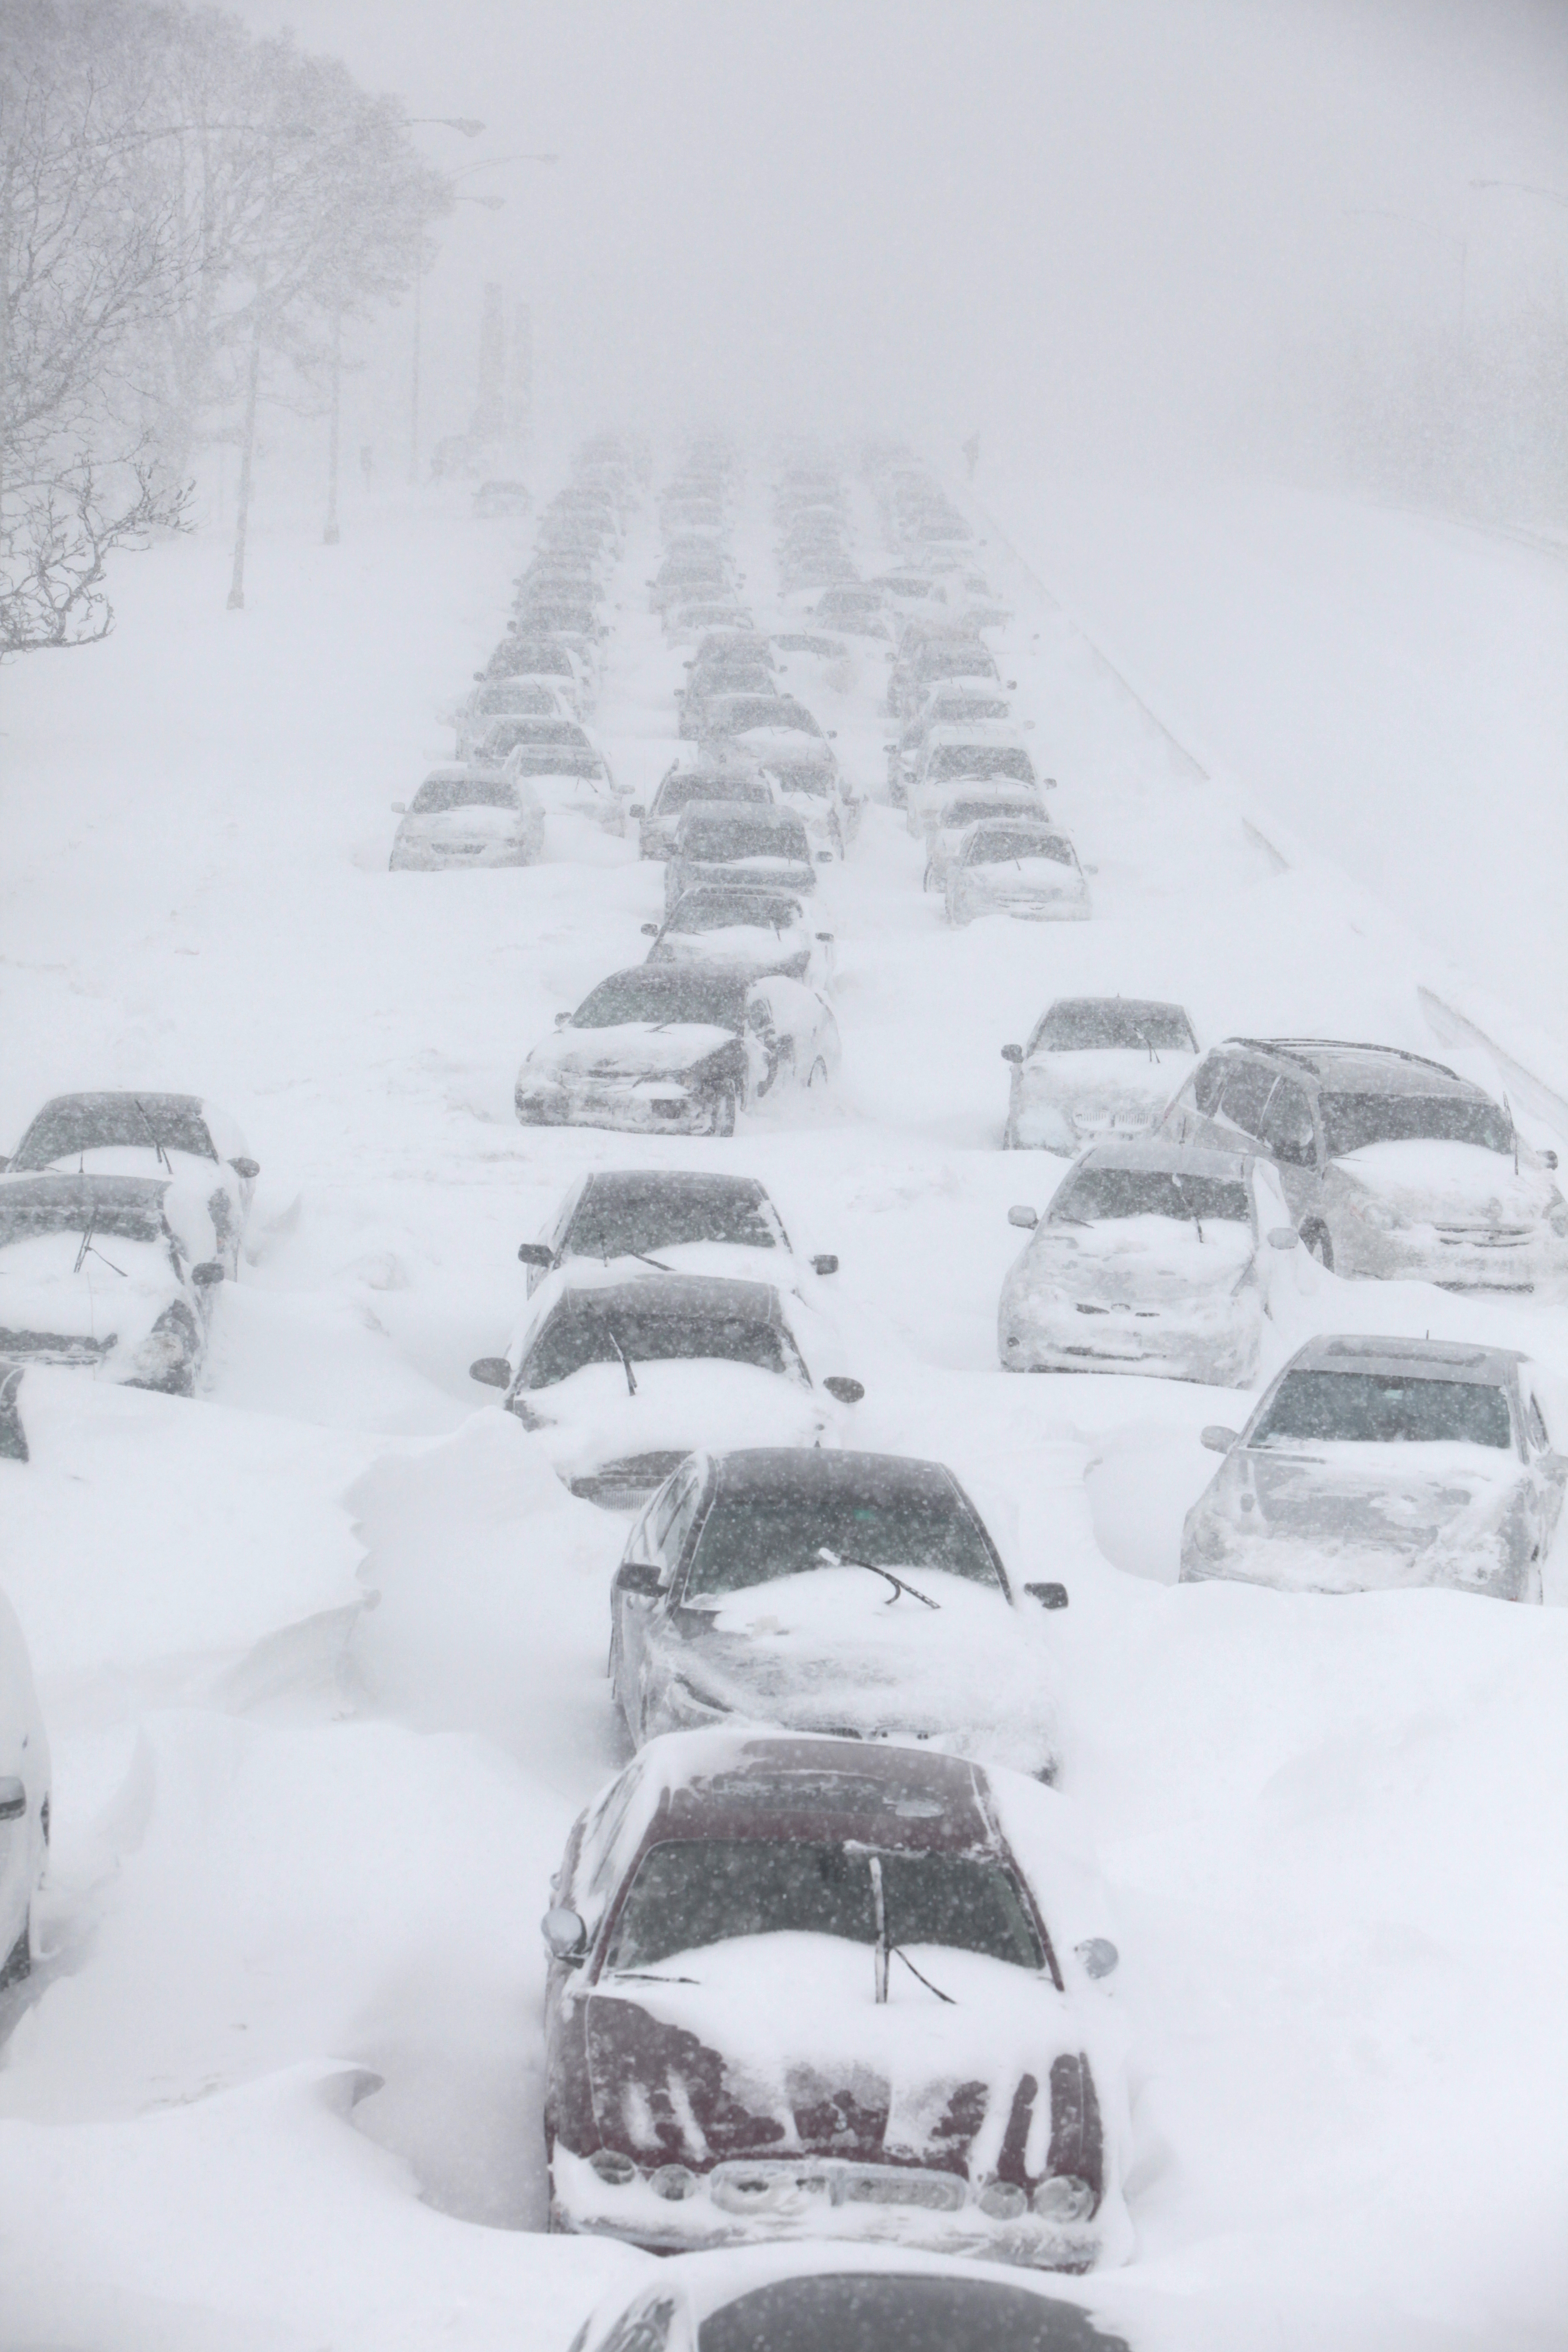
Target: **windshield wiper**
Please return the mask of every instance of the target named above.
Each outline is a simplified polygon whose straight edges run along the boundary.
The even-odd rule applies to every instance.
[[[1147,1051],[1152,1063],[1158,1064],[1159,1056],[1150,1037],[1142,1028],[1136,1028],[1135,1034]]]
[[[895,1589],[886,1605],[892,1606],[900,1595],[907,1593],[931,1610],[940,1612],[942,1604],[907,1583],[888,1569],[863,1559],[841,1557],[826,1547],[819,1547],[817,1559],[829,1565],[859,1568],[886,1580]]]
[[[666,1264],[638,1250],[627,1250],[622,1255],[627,1255],[657,1270],[670,1273],[676,1271]]]
[[[95,1247],[96,1214],[89,1219],[73,1267],[73,1274],[79,1274],[82,1269],[86,1258],[89,1254],[98,1257],[119,1276],[125,1277],[127,1270],[118,1267]]]
[[[637,1386],[632,1362],[613,1325],[608,1325],[608,1335],[619,1359],[626,1375],[628,1394],[634,1396],[637,1393]]]
[[[172,1160],[163,1141],[140,1098],[133,1097],[134,1106],[141,1117],[153,1143],[157,1158],[167,1170],[172,1177],[174,1173]]]
[[[1205,1242],[1201,1218],[1196,1211],[1187,1204],[1184,1190],[1180,1175],[1173,1171],[1173,1183],[1186,1213],[1194,1222],[1200,1246]]]
[[[901,1947],[889,1945],[889,1953],[899,1958],[923,1986],[947,2005],[957,2005],[954,1997],[944,1992],[938,1987],[917,1968]]]
[[[1092,1221],[1077,1215],[1069,1212],[1053,1209],[1049,1213],[1047,1222],[1052,1223],[1067,1223],[1076,1225],[1085,1229],[1090,1229]]]
[[[693,1985],[700,1984],[701,1980],[690,1976],[663,1974],[649,1970],[615,1970],[614,1974],[618,1981],[647,1981]]]

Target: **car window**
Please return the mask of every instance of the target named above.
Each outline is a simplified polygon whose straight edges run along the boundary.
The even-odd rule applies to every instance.
[[[1106,2332],[1080,2307],[999,2278],[863,2270],[808,2273],[778,2278],[741,2294],[710,2313],[700,2326],[699,2352],[877,2352],[878,2347],[898,2347],[898,2352],[1131,2352],[1124,2337]]]
[[[1226,1076],[1221,1098],[1220,1117],[1248,1138],[1258,1136],[1268,1102],[1276,1084],[1276,1074],[1265,1066],[1250,1059],[1241,1059],[1233,1064]]]
[[[673,2297],[665,2294],[640,2305],[616,2321],[604,2339],[598,2352],[665,2352],[671,2336],[676,2307]]]
[[[454,779],[433,777],[422,783],[411,806],[410,814],[416,815],[454,811],[464,807],[490,806],[516,810],[519,802],[512,783],[502,776],[471,773],[465,777]]]
[[[741,1493],[719,1496],[708,1515],[686,1580],[687,1594],[724,1594],[832,1565],[821,1558],[824,1551],[876,1568],[938,1570],[1003,1593],[1004,1580],[984,1534],[961,1494],[944,1475],[939,1483],[880,1492],[869,1482],[841,1496],[821,1493],[800,1496]]]
[[[1230,1056],[1211,1054],[1193,1075],[1192,1088],[1194,1104],[1200,1114],[1207,1118],[1217,1115],[1222,1090],[1226,1078],[1233,1066]]]
[[[590,1366],[615,1364],[636,1367],[672,1361],[721,1361],[750,1365],[774,1374],[802,1379],[805,1372],[793,1345],[778,1324],[752,1311],[713,1305],[673,1315],[660,1296],[668,1285],[649,1282],[644,1297],[629,1298],[623,1293],[592,1291],[569,1294],[558,1302],[530,1345],[518,1379],[527,1391],[551,1386]]]
[[[1333,1159],[1383,1141],[1439,1140],[1468,1143],[1500,1154],[1514,1150],[1513,1127],[1505,1110],[1487,1099],[1455,1096],[1423,1096],[1402,1093],[1324,1093],[1321,1101],[1327,1154]]]
[[[1197,1046],[1186,1016],[1180,1008],[1128,1000],[1060,1000],[1047,1010],[1032,1035],[1027,1051],[1140,1050],[1153,1055],[1164,1051],[1194,1053]]]
[[[1252,1206],[1245,1182],[1177,1171],[1089,1166],[1079,1170],[1053,1197],[1046,1223],[1111,1221],[1151,1215],[1183,1223],[1222,1222],[1249,1223]]]
[[[1255,1133],[1277,1160],[1292,1165],[1312,1165],[1315,1160],[1315,1130],[1310,1097],[1305,1087],[1290,1080],[1279,1078],[1258,1121]]]
[[[106,1095],[68,1097],[46,1106],[30,1124],[9,1164],[13,1171],[47,1170],[55,1160],[103,1148],[132,1147],[178,1151],[216,1161],[217,1154],[204,1119],[191,1105],[153,1096]]]
[[[760,1181],[742,1179],[709,1179],[672,1171],[604,1178],[589,1184],[569,1235],[574,1255],[604,1258],[637,1252],[653,1254],[687,1244],[710,1242],[762,1248],[784,1246],[783,1229]]]
[[[1508,1449],[1512,1442],[1508,1399],[1500,1386],[1479,1382],[1426,1379],[1402,1374],[1303,1369],[1289,1371],[1247,1441],[1253,1446],[1276,1441],[1393,1443],[1396,1442],[1465,1443]]]
[[[1535,1396],[1531,1395],[1529,1401],[1527,1418],[1529,1433],[1532,1444],[1539,1450],[1548,1450],[1552,1444],[1539,1401]]]
[[[679,1564],[705,1490],[705,1480],[695,1470],[688,1474],[675,1498],[674,1507],[658,1545],[659,1557],[667,1573],[673,1573]]]

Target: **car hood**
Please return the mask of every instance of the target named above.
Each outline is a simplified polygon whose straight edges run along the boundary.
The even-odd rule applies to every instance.
[[[757,882],[778,883],[797,893],[815,890],[816,877],[815,866],[787,856],[757,855],[726,861],[708,860],[683,856],[678,862],[693,882],[710,882],[714,884]]]
[[[1155,1061],[1142,1048],[1038,1053],[1019,1067],[1019,1093],[1024,1102],[1062,1106],[1076,1131],[1088,1136],[1105,1130],[1144,1131],[1196,1065],[1196,1055],[1164,1052]]]
[[[1047,857],[1026,857],[971,863],[959,869],[961,879],[966,886],[1000,896],[1026,894],[1046,897],[1082,895],[1085,886],[1079,868]]]
[[[114,1337],[123,1348],[143,1339],[164,1308],[184,1293],[163,1244],[129,1240],[106,1234],[76,1272],[80,1234],[60,1233],[26,1237],[0,1250],[0,1353],[9,1343],[47,1336],[94,1343],[97,1349]]]
[[[1535,1222],[1551,1207],[1554,1188],[1546,1173],[1522,1163],[1516,1174],[1511,1157],[1462,1142],[1413,1140],[1371,1145],[1330,1163],[1341,1181],[1371,1194],[1413,1222],[1460,1218],[1484,1224]]]
[[[674,1076],[689,1070],[736,1040],[734,1032],[717,1024],[636,1023],[584,1030],[565,1028],[542,1042],[528,1057],[524,1069],[533,1076],[559,1078],[575,1077]]]
[[[489,839],[506,837],[518,829],[523,820],[521,811],[490,804],[473,804],[442,811],[405,816],[398,828],[398,839],[438,842],[476,837]]]
[[[762,974],[809,952],[811,942],[803,928],[796,926],[779,931],[753,925],[737,925],[695,934],[668,934],[658,942],[657,955],[650,955],[649,961],[690,963],[718,962]]]
[[[591,1365],[547,1388],[519,1392],[517,1403],[538,1424],[538,1442],[563,1478],[584,1477],[606,1464],[653,1454],[803,1444],[817,1443],[836,1417],[831,1402],[795,1379],[744,1363],[696,1359],[633,1364],[637,1392],[631,1394],[620,1363]]]
[[[1213,1505],[1244,1543],[1268,1547],[1267,1580],[1309,1590],[1341,1591],[1431,1582],[1434,1562],[1472,1555],[1480,1573],[1495,1565],[1498,1528],[1522,1485],[1522,1468],[1511,1450],[1456,1443],[1377,1444],[1338,1442],[1237,1449],[1227,1457],[1210,1493]]]
[[[1044,1979],[981,1955],[921,1945],[910,1950],[912,1966],[950,1998],[944,2002],[894,1957],[886,2004],[874,2001],[874,1948],[835,1937],[784,1932],[736,1939],[663,1958],[642,1975],[606,1976],[585,1996],[588,2074],[595,2123],[605,2140],[642,2158],[702,2165],[729,2158],[820,2154],[863,2161],[901,2160],[980,2178],[995,2170],[1009,2133],[1031,2178],[1046,2171],[1051,2132],[1051,2061],[1078,2048],[1070,2003]]]
[[[930,1610],[864,1569],[824,1567],[768,1581],[676,1613],[668,1661],[698,1695],[742,1717],[865,1738],[915,1735],[947,1748],[1037,1775],[1051,1769],[1055,1754],[1050,1657],[1044,1639],[1001,1595],[952,1575],[912,1567],[894,1572],[939,1605]]]
[[[1251,1225],[1212,1219],[1204,1223],[1201,1243],[1194,1226],[1155,1216],[1110,1220],[1083,1228],[1048,1225],[1020,1258],[1007,1284],[1012,1297],[1086,1299],[1108,1305],[1137,1301],[1156,1302],[1233,1290],[1256,1255]]]

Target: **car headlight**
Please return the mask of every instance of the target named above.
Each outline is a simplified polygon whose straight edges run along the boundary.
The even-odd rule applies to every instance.
[[[1568,1202],[1554,1190],[1546,1212],[1546,1223],[1553,1234],[1560,1238],[1568,1238]]]
[[[1026,2210],[1027,2200],[1025,2190],[1015,2183],[997,2180],[990,2182],[980,2193],[977,2200],[981,2210],[990,2218],[998,2221],[1011,2221],[1019,2217]]]
[[[1371,1192],[1356,1188],[1343,1193],[1344,1205],[1364,1223],[1381,1232],[1392,1232],[1404,1225],[1405,1220],[1392,1205]]]
[[[1048,2177],[1037,2187],[1032,2200],[1035,2211],[1041,2219],[1057,2223],[1069,2223],[1089,2218],[1094,2208],[1095,2191],[1089,2183],[1078,2176],[1060,2175]]]

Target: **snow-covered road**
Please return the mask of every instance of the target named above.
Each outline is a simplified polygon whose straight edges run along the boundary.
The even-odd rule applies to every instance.
[[[1279,2352],[1487,2352],[1561,2343],[1568,2060],[1560,2019],[1568,1937],[1568,1615],[1426,1592],[1336,1601],[1174,1582],[1180,1518],[1213,1467],[1196,1435],[1235,1396],[1141,1378],[1009,1380],[995,1366],[995,1298],[1017,1244],[1007,1205],[1044,1200],[1060,1165],[998,1150],[1007,1082],[1000,1054],[1057,994],[1124,992],[1184,1002],[1205,1044],[1231,1033],[1341,1034],[1433,1051],[1416,991],[1433,973],[1409,896],[1308,854],[1284,870],[1245,825],[1237,782],[1196,777],[1005,546],[984,558],[1015,614],[1005,666],[1095,888],[1093,922],[945,929],[900,813],[879,803],[822,888],[837,938],[843,1072],[827,1104],[754,1118],[722,1143],[520,1129],[510,1094],[521,1055],[605,972],[640,959],[661,881],[627,842],[558,835],[551,862],[517,872],[388,875],[391,807],[451,745],[440,718],[496,637],[528,533],[437,490],[385,507],[337,551],[259,540],[244,616],[223,611],[224,549],[209,539],[159,549],[125,572],[118,634],[99,652],[6,671],[0,693],[5,904],[0,1149],[48,1094],[93,1084],[195,1089],[234,1109],[260,1163],[252,1263],[220,1296],[211,1381],[194,1403],[28,1374],[29,1465],[0,1463],[4,1581],[26,1625],[56,1753],[55,1857],[42,1926],[48,1958],[0,2015],[0,2344],[114,2345],[122,2352],[559,2351],[601,2287],[647,2261],[617,2245],[542,2236],[537,1921],[570,1820],[621,1757],[604,1672],[608,1584],[624,1523],[567,1495],[466,1372],[505,1342],[524,1292],[516,1254],[580,1170],[621,1164],[720,1165],[763,1178],[803,1250],[828,1250],[861,1444],[951,1462],[1023,1574],[1065,1579],[1073,1605],[1054,1621],[1066,1790],[1086,1811],[1116,1895],[1134,2075],[1136,2262],[1089,2296],[1154,2352],[1184,2346],[1182,2297],[1234,2305]],[[599,732],[639,797],[669,762],[679,666],[645,604],[658,540],[645,508],[620,571]],[[1301,1292],[1301,1327],[1420,1330],[1524,1348],[1568,1388],[1568,1323],[1557,1298],[1507,1302],[1322,1277]],[[864,791],[884,775],[881,662],[791,656],[791,678]],[[1404,793],[1389,821],[1459,904],[1476,810],[1453,760],[1432,824]],[[1300,806],[1300,709],[1259,702],[1245,740],[1270,746],[1280,805]],[[1049,504],[1018,487],[996,509],[1011,546],[1051,581]],[[754,593],[772,577],[765,463],[752,464],[739,540]],[[856,491],[864,569],[880,561],[872,505]],[[1331,848],[1334,805],[1297,835]]]

